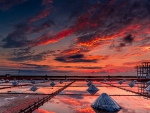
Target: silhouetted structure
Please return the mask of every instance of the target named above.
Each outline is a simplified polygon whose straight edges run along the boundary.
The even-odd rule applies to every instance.
[[[150,62],[142,62],[142,63],[134,67],[137,69],[137,78],[150,78]]]
[[[10,74],[7,74],[4,76],[9,77],[10,77]]]

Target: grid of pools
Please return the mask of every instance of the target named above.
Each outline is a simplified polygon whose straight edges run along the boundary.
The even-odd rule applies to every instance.
[[[140,96],[138,94],[134,93],[124,90],[118,88],[118,87],[125,88],[125,89],[139,93],[147,93],[142,90],[142,83],[138,82],[136,83],[134,87],[130,88],[128,84],[129,84],[129,81],[124,82],[121,85],[116,81],[109,82],[111,81],[103,82],[93,81],[93,84],[100,90],[94,95],[90,95],[87,90],[88,89],[87,82],[85,81],[76,81],[71,85],[64,90],[53,98],[47,102],[42,105],[44,106],[42,106],[33,112],[34,113],[103,113],[92,109],[91,104],[104,92],[111,96],[118,104],[122,106],[123,110],[122,108],[118,113],[150,113],[150,101],[148,97]],[[60,84],[59,81],[53,81],[57,84],[53,87],[49,85],[51,81],[42,83],[41,81],[36,81],[36,84],[32,84],[28,81],[23,82],[18,83],[21,84],[19,87],[13,87],[4,89],[0,89],[0,94],[2,95],[0,101],[0,109],[2,109],[4,113],[9,113],[9,112],[13,113],[17,113],[22,107],[27,107],[27,105],[32,104],[32,102],[30,103],[26,101],[36,100],[43,97],[47,94],[50,94],[56,91],[72,81],[62,82],[64,83]],[[11,86],[11,80],[10,83],[0,83],[0,88],[5,87]],[[8,107],[7,106],[11,103],[12,103],[16,100],[20,101],[20,103],[13,106]],[[30,91],[30,88],[34,85],[38,87],[37,91],[33,92],[34,91]],[[25,84],[29,84],[25,86],[20,86]],[[117,87],[114,87],[109,84],[111,84]],[[8,93],[10,94],[5,94]],[[15,96],[18,95],[20,96]],[[7,110],[6,107],[8,108]],[[26,102],[26,106],[25,105]]]

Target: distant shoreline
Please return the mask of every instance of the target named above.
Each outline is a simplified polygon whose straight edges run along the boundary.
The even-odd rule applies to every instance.
[[[12,75],[8,77],[4,76],[0,76],[0,79],[5,79],[12,80],[16,79],[17,80],[22,80],[24,79],[29,80],[33,79],[34,80],[49,80],[47,79],[54,80],[67,80],[65,79],[70,80],[75,80],[80,81],[80,80],[82,81],[88,79],[86,80],[97,81],[104,81],[102,80],[107,79],[108,81],[123,80],[123,79],[132,80],[130,81],[137,79],[135,80],[142,81],[146,81],[150,80],[150,78],[137,78],[137,76],[47,76],[49,75],[45,76],[34,76],[36,75],[32,76],[31,75],[21,76],[16,76],[18,75],[14,76]]]

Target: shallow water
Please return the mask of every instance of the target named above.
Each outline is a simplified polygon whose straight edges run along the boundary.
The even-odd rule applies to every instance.
[[[71,85],[61,92],[56,96],[50,100],[38,109],[33,112],[34,113],[107,113],[105,112],[101,112],[99,111],[97,112],[92,109],[91,104],[104,92],[111,96],[123,109],[122,109],[117,113],[150,113],[150,101],[147,97],[139,96],[137,94],[127,91],[120,89],[116,87],[112,87],[110,84],[136,92],[143,93],[148,93],[143,89],[145,88],[140,88],[141,84],[142,83],[136,83],[134,87],[130,88],[128,84],[129,84],[130,81],[124,82],[122,85],[118,84],[118,81],[108,82],[110,81],[105,82],[99,81],[101,82],[93,81],[93,83],[99,90],[96,94],[92,96],[87,90],[88,89],[87,82],[83,81],[76,81]],[[60,85],[59,81],[54,81],[56,85],[53,87],[50,86],[51,81],[43,83],[37,81],[36,80],[37,84],[32,84],[28,81],[20,82],[21,85],[29,83],[31,84],[28,86],[22,86],[9,88],[0,90],[0,93],[6,93],[11,90],[10,94],[15,92],[16,93],[31,93],[46,94],[50,94],[54,92],[71,82],[72,81],[64,82]],[[7,98],[7,96],[3,99],[6,101],[12,101],[17,97],[11,97]],[[38,87],[37,91],[33,92],[34,91],[30,91],[30,88],[34,85]],[[2,83],[4,88],[5,87],[11,83]],[[24,97],[29,96],[28,94]]]
[[[96,96],[90,96],[90,94],[86,91],[88,87],[85,85],[88,83],[84,82],[75,82],[74,84],[67,88],[58,95],[53,98],[48,102],[46,103],[37,110],[32,113],[46,113],[44,112],[53,113],[95,113],[95,111],[91,108],[91,104],[100,94],[104,92],[111,96],[118,104],[122,106],[123,110],[122,108],[118,113],[150,113],[150,101],[146,99],[141,96],[136,96],[136,94],[119,89],[115,87],[108,87],[109,85],[97,82],[92,82],[97,86],[101,85],[104,87],[98,87],[99,91],[94,95]],[[132,88],[128,87],[128,81],[127,83],[123,83],[122,86],[127,86],[124,88],[130,89],[128,90],[133,90],[138,92],[138,88],[135,84],[135,87]],[[116,83],[116,86],[120,86],[120,85]],[[114,96],[116,95],[121,95],[119,96]],[[122,96],[122,95],[126,95],[127,96]],[[111,83],[114,84],[115,86],[115,83]],[[66,94],[68,95],[65,95]]]

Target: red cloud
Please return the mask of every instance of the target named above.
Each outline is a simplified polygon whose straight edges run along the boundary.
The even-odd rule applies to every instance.
[[[50,9],[52,8],[47,8],[45,9],[39,14],[34,17],[30,18],[29,20],[30,24],[32,22],[34,22],[41,19],[46,18],[50,13]]]
[[[68,30],[64,30],[60,32],[53,36],[49,36],[49,34],[46,34],[36,39],[34,42],[35,43],[34,46],[43,45],[51,43],[54,43],[61,39],[62,39],[70,35],[72,35],[70,34],[74,31],[69,29]]]

